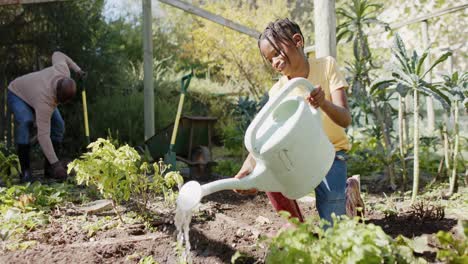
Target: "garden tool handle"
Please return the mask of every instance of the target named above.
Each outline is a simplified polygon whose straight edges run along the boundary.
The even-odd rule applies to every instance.
[[[174,125],[173,132],[171,137],[170,146],[170,151],[172,151],[175,144],[178,128],[181,115],[186,92],[190,83],[190,81],[193,75],[193,69],[192,72],[182,77],[181,82],[181,89],[182,89],[177,111],[176,118]]]
[[[89,122],[88,117],[87,101],[86,92],[85,81],[87,78],[87,73],[80,78],[81,81],[82,99],[83,117],[84,127],[87,144],[91,143],[90,142]]]
[[[315,88],[307,79],[300,77],[294,78],[288,81],[281,90],[279,94],[266,104],[260,111],[252,123],[255,125],[249,126],[246,132],[245,141],[245,145],[247,149],[255,156],[253,157],[258,157],[260,152],[260,146],[257,146],[255,143],[258,130],[272,111],[283,101],[284,97],[292,91],[292,90],[300,85],[304,86],[310,92],[314,90]]]
[[[182,77],[181,81],[181,85],[182,93],[186,93],[192,77],[193,75],[193,70],[191,73],[186,75]]]

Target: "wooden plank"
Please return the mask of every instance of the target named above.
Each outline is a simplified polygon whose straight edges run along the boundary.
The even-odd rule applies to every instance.
[[[70,1],[68,0],[0,0],[0,6],[3,5],[11,5],[28,4],[34,4],[50,2],[55,2]]]
[[[161,2],[172,6],[180,9],[184,11],[204,18],[213,22],[232,29],[239,32],[250,36],[256,39],[260,36],[260,32],[240,24],[233,21],[212,13],[188,3],[178,0],[158,0]]]
[[[466,3],[457,6],[441,9],[435,12],[408,20],[400,22],[398,22],[392,23],[388,26],[393,30],[412,24],[420,22],[431,19],[447,14],[455,12],[460,11],[467,8],[468,6],[468,2],[464,2]],[[370,31],[369,35],[373,35],[385,32],[385,30],[379,30],[371,32]]]

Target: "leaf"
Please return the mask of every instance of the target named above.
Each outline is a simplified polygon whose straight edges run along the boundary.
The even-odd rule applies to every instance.
[[[422,67],[426,58],[428,57],[429,53],[429,48],[427,48],[422,54],[420,58],[419,57],[418,62],[417,64],[415,73],[418,75],[420,75]]]
[[[412,88],[401,83],[398,83],[396,87],[396,91],[401,95],[399,96],[405,97],[411,89]]]
[[[373,94],[378,90],[387,88],[388,87],[394,84],[395,84],[396,81],[393,79],[381,79],[383,80],[378,80],[371,84],[370,89],[370,93]]]
[[[444,61],[450,56],[452,56],[452,52],[450,50],[442,55],[431,65],[429,69],[425,70],[427,71],[420,77],[423,79],[427,73],[428,73],[435,67],[439,64]]]
[[[451,102],[449,98],[441,92],[435,87],[429,84],[425,84],[424,86],[420,86],[419,85],[418,90],[432,97],[440,102],[446,111],[450,111],[450,102]]]
[[[429,247],[429,243],[428,236],[426,235],[421,235],[423,236],[415,237],[412,242],[412,247],[414,251],[418,253],[422,253],[426,251],[432,251],[432,249],[433,248]]]

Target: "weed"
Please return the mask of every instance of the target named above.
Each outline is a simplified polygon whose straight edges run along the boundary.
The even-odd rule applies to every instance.
[[[143,258],[137,263],[142,264],[157,264],[159,263],[155,260],[154,259],[152,256],[147,256]]]
[[[430,220],[442,220],[445,216],[445,209],[443,206],[431,203],[432,202],[422,200],[412,205],[410,210],[409,212],[410,216],[414,217],[419,220],[421,221]]]

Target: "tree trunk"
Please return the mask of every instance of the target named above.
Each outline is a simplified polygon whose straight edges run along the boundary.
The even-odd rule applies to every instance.
[[[414,131],[414,135],[413,142],[414,146],[413,153],[414,157],[413,172],[413,187],[411,201],[412,205],[416,200],[417,194],[418,194],[419,184],[419,132],[419,118],[418,107],[419,103],[418,92],[417,88],[414,88],[413,104],[413,108]]]
[[[450,178],[450,186],[448,196],[450,196],[457,192],[458,187],[457,182],[457,165],[458,155],[459,139],[459,135],[458,114],[458,102],[455,102],[454,105],[454,119],[455,117],[454,124],[454,131],[455,137],[454,141],[453,154],[453,159],[452,174]]]
[[[405,157],[406,159],[406,152],[405,137],[404,139],[406,113],[405,104],[404,98],[400,95],[398,95],[399,101],[398,115],[399,135],[400,160],[401,161],[402,171],[402,184],[401,188],[404,192],[406,188],[407,180],[407,171]]]

